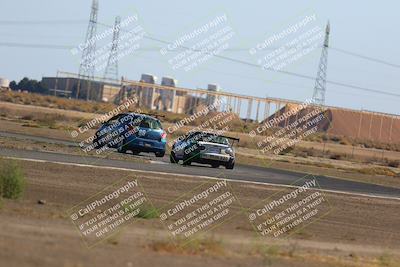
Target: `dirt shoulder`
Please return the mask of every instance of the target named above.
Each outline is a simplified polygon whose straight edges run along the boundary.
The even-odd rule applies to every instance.
[[[78,232],[74,227],[66,214],[66,210],[124,177],[136,176],[154,205],[160,209],[172,201],[207,181],[198,177],[154,174],[143,172],[123,171],[56,164],[19,161],[27,177],[27,186],[23,199],[16,201],[4,201],[0,214],[0,257],[5,266],[107,266],[113,264],[117,266],[204,266],[204,261],[209,266],[265,266],[269,264],[276,266],[378,266],[387,262],[393,266],[399,262],[400,235],[397,212],[400,201],[335,194],[325,194],[331,206],[328,214],[287,238],[271,239],[257,236],[243,209],[282,190],[283,188],[235,182],[229,184],[240,202],[231,207],[239,213],[232,219],[227,221],[198,238],[200,245],[182,249],[177,248],[171,244],[167,230],[158,219],[137,219],[115,236],[90,249],[85,247]],[[46,205],[39,205],[37,200],[46,200]]]

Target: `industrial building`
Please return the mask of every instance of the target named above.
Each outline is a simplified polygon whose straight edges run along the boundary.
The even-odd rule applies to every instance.
[[[115,98],[118,94],[120,90],[120,86],[118,83],[96,79],[88,79],[80,78],[76,75],[67,75],[64,77],[43,77],[41,83],[49,88],[50,94],[63,97],[83,99],[87,100],[109,102],[113,102]]]

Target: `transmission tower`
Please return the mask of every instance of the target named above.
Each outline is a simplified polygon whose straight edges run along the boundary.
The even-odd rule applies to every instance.
[[[119,40],[121,17],[116,17],[114,26],[113,31],[113,38],[112,45],[108,60],[107,65],[105,69],[104,78],[114,79],[117,80],[119,79],[118,70],[118,50]]]
[[[80,84],[82,78],[92,79],[94,78],[95,68],[94,61],[95,63],[96,41],[97,25],[97,21],[99,5],[98,0],[93,0],[91,10],[90,18],[86,36],[79,69],[79,80],[76,97],[79,97]],[[86,98],[89,99],[90,84],[88,84]]]
[[[330,25],[329,20],[326,27],[325,36],[325,37],[320,60],[318,70],[316,81],[313,94],[313,99],[315,103],[316,104],[320,105],[324,105],[325,104],[326,82],[327,75],[328,55],[329,39],[330,29]]]
[[[86,36],[84,46],[82,53],[82,57],[79,70],[79,75],[81,76],[94,77],[94,72],[95,68],[93,63],[95,58],[96,44],[95,35],[96,37],[97,28],[98,6],[98,0],[93,0],[91,10],[90,18]]]

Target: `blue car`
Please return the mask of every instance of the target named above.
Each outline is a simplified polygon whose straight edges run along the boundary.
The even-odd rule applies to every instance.
[[[163,157],[165,154],[167,140],[166,138],[167,134],[163,129],[160,120],[152,116],[144,114],[128,113],[123,113],[115,116],[110,119],[101,126],[96,133],[93,144],[96,149],[100,149],[105,146],[115,148],[121,153],[126,153],[129,149],[134,154],[138,154],[141,152],[147,152],[154,153],[158,157]]]

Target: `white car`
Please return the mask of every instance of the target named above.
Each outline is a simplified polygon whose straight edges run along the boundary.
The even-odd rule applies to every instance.
[[[239,139],[215,134],[211,132],[194,132],[187,135],[181,140],[176,141],[172,148],[170,156],[170,163],[178,163],[180,159],[183,161],[183,165],[189,165],[193,162],[204,164],[210,164],[213,168],[217,168],[222,165],[229,169],[233,169],[235,164],[235,152],[233,146],[235,141],[239,141]]]

